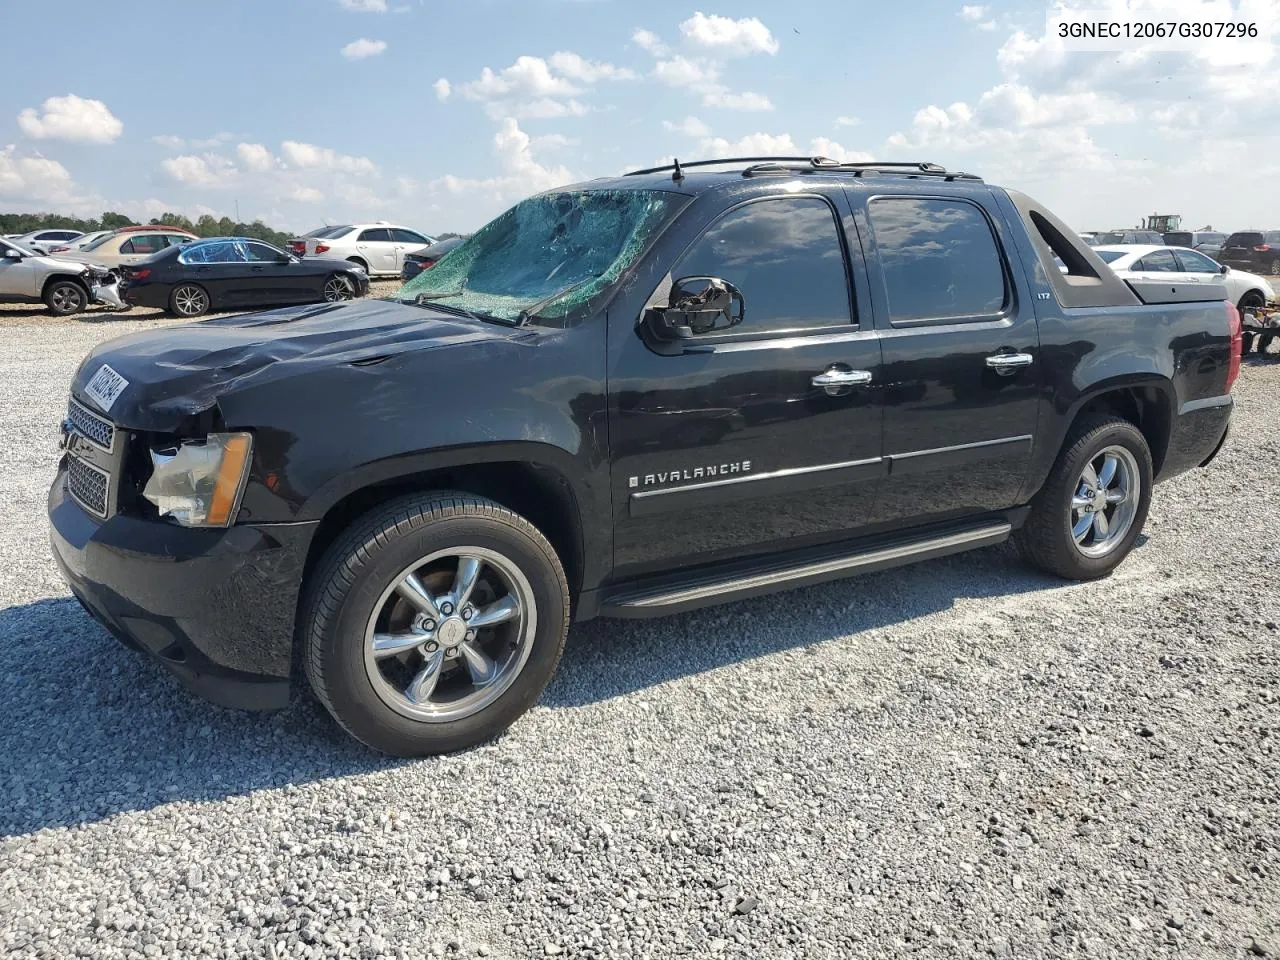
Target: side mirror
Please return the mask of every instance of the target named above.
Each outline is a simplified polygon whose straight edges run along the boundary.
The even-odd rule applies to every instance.
[[[280,253],[276,255],[276,263],[286,264],[290,263],[294,260],[288,253]]]
[[[671,289],[668,306],[650,308],[650,313],[659,335],[669,338],[689,338],[728,329],[741,323],[745,316],[745,301],[740,291],[729,282],[715,277],[688,277],[675,281]]]
[[[1222,264],[1219,268],[1219,273],[1224,275],[1228,273],[1231,269],[1227,264]]]
[[[23,258],[22,252],[14,248],[5,248],[4,254],[4,258],[7,259],[19,260]]]

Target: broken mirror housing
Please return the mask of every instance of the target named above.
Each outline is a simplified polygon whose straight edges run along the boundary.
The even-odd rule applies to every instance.
[[[236,515],[247,477],[252,447],[252,434],[242,433],[212,433],[202,440],[186,440],[177,445],[151,450],[152,473],[143,490],[143,497],[156,506],[161,516],[168,516],[184,527],[225,527],[230,525]]]

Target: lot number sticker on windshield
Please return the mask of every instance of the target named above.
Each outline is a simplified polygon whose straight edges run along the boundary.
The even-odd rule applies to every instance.
[[[128,386],[129,382],[115,371],[109,365],[103,364],[85,387],[85,393],[105,412],[109,412],[113,404]]]

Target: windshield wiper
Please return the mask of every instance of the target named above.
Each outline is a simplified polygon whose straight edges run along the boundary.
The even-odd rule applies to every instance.
[[[540,300],[521,311],[517,317],[516,322],[517,326],[524,326],[529,320],[540,319],[538,315],[541,310],[571,292],[598,279],[602,275],[598,274],[571,284]]]

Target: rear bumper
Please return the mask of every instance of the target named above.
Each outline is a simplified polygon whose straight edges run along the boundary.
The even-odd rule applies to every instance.
[[[65,494],[64,472],[60,471],[50,491],[48,504],[52,552],[70,588],[87,610],[113,634],[159,661],[194,692],[220,705],[243,709],[276,709],[288,702],[296,609],[306,553],[317,523],[239,525],[223,530],[191,530],[164,522],[118,515],[103,523],[90,516]]]
[[[1215,458],[1225,442],[1234,405],[1233,397],[1226,395],[1187,402],[1183,404],[1174,420],[1167,451],[1157,480],[1163,481],[1198,466],[1206,466]]]
[[[161,308],[167,308],[170,288],[166,285],[145,282],[139,283],[130,283],[122,280],[120,294],[122,300],[127,304],[134,306]]]

